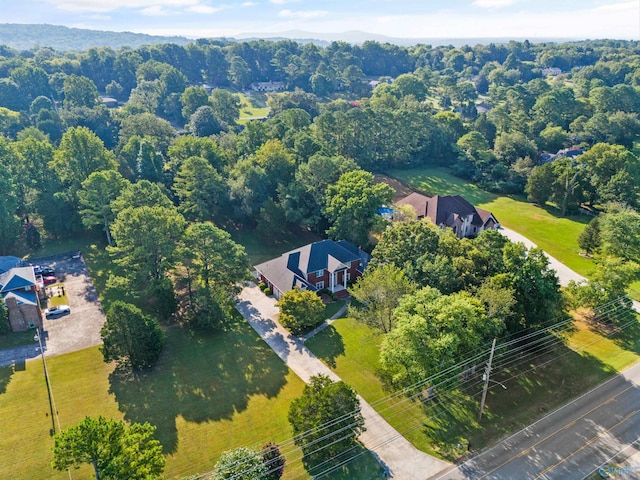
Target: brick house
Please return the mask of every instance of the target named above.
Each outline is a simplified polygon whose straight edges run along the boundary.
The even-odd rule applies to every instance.
[[[34,269],[33,267],[17,267],[0,274],[0,293],[7,307],[9,315],[9,323],[12,331],[23,331],[29,328],[42,328],[42,313],[39,305],[38,294],[39,288],[37,284]]]
[[[428,218],[436,225],[442,228],[447,227],[451,228],[458,238],[477,236],[482,230],[499,228],[499,223],[491,212],[475,207],[459,195],[428,197],[415,192],[395,203],[399,205],[411,205],[415,211],[418,219]]]
[[[326,289],[337,294],[347,294],[346,289],[349,283],[361,276],[370,259],[370,255],[347,241],[324,240],[310,244],[283,254],[279,257],[260,264],[255,267],[258,279],[268,285],[276,298],[295,287],[308,290],[315,291]]]

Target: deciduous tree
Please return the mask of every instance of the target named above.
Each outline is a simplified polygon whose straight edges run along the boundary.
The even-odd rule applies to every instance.
[[[133,370],[138,370],[151,367],[157,360],[161,353],[165,337],[164,332],[156,320],[145,314],[136,306],[120,301],[115,301],[106,313],[106,320],[101,330],[103,344],[100,348],[103,354],[105,362],[116,361],[120,367],[129,368]]]
[[[416,288],[405,275],[404,271],[393,264],[383,264],[375,268],[369,267],[366,271],[349,290],[350,294],[357,300],[360,305],[349,309],[356,319],[386,333],[391,332],[393,325],[393,312],[402,297],[413,292]]]
[[[293,429],[295,443],[302,448],[305,463],[311,464],[331,459],[358,444],[357,436],[364,430],[364,421],[360,409],[360,403],[354,390],[342,381],[334,382],[328,377],[322,374],[310,377],[310,383],[305,386],[301,397],[294,400],[291,404],[288,417]]]
[[[601,219],[601,236],[605,250],[608,254],[632,261],[640,262],[640,214],[631,208],[615,207],[610,209]]]
[[[162,206],[143,206],[127,208],[119,212],[112,226],[112,233],[117,245],[109,249],[118,256],[116,262],[126,267],[140,283],[142,287],[146,286],[150,280],[157,280],[162,278],[173,266],[177,259],[176,254],[178,243],[183,237],[185,226],[185,220],[175,209]]]
[[[264,464],[261,452],[244,447],[240,447],[235,449],[224,452],[214,467],[213,480],[259,480],[263,479],[267,476],[268,470],[267,466]]]
[[[332,224],[327,232],[330,237],[338,240],[345,239],[361,247],[368,243],[368,236],[377,221],[376,210],[383,205],[390,203],[393,196],[393,189],[385,183],[374,184],[374,178],[372,174],[361,170],[356,170],[342,174],[336,183],[328,187],[325,200],[325,214]]]
[[[488,318],[482,303],[465,292],[456,293],[451,295],[442,295],[435,289],[428,287],[403,298],[395,313],[395,326],[382,342],[380,359],[382,368],[390,383],[398,387],[405,387],[419,381],[424,381],[431,375],[456,363],[458,359],[502,332],[504,328],[503,320],[496,318]]]
[[[81,188],[81,184],[93,172],[104,170],[115,170],[117,166],[113,153],[106,149],[103,142],[90,130],[85,127],[72,127],[64,133],[60,145],[54,156],[52,166],[62,182],[69,187],[70,191],[74,193]]]
[[[152,480],[162,478],[165,462],[160,443],[153,436],[156,428],[148,423],[141,424],[135,423],[128,425],[121,421],[108,420],[101,416],[97,418],[87,417],[77,425],[69,428],[54,437],[53,460],[52,465],[56,470],[63,471],[71,467],[79,468],[80,464],[92,464],[97,480],[120,480],[125,478],[132,480]]]

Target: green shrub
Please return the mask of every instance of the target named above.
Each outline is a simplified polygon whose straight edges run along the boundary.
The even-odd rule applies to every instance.
[[[280,313],[279,320],[282,325],[294,333],[297,333],[307,328],[316,326],[324,321],[325,317],[325,305],[315,292],[307,290],[300,290],[296,288],[287,292],[279,299],[277,306],[280,307]]]
[[[269,296],[272,295],[272,292],[270,288],[265,288],[264,291],[265,295]]]
[[[267,287],[266,283],[262,282],[261,281],[258,285],[259,288],[263,291],[264,291],[266,287],[267,289]]]

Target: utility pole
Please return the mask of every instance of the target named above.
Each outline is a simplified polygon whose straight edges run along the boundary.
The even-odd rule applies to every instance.
[[[496,342],[496,338],[494,338],[491,350],[490,355],[485,371],[484,378],[485,382],[481,400],[480,408],[478,418],[478,422],[480,422],[482,417],[484,407],[487,393],[489,384],[489,379],[491,368],[492,361],[494,353]]]

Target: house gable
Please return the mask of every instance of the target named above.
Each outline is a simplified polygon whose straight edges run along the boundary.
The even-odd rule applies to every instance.
[[[0,276],[0,292],[7,292],[15,290],[28,290],[36,284],[35,274],[33,267],[18,267],[10,270],[1,275]]]
[[[255,268],[261,278],[268,282],[277,296],[297,286],[302,289],[317,290],[319,285],[323,288],[330,288],[340,286],[344,287],[348,281],[353,280],[361,274],[369,259],[369,255],[348,242],[344,241],[336,242],[332,240],[323,240],[286,253],[276,258],[258,265]]]
[[[396,203],[400,205],[411,205],[416,212],[418,220],[427,216],[436,226],[452,228],[457,237],[473,236],[488,228],[494,228],[499,224],[491,212],[475,207],[462,197],[458,195],[428,197],[414,192]]]

